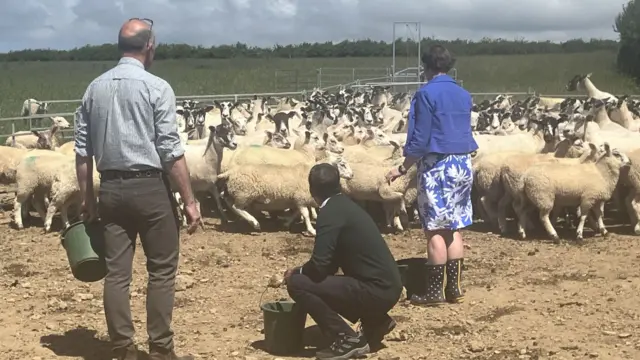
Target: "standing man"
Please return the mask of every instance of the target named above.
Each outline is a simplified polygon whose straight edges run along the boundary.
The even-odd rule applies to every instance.
[[[97,219],[98,210],[104,231],[107,273],[104,284],[104,305],[108,331],[118,360],[137,360],[137,350],[133,340],[134,332],[129,301],[129,294],[136,237],[140,235],[142,245],[146,256],[149,279],[147,289],[147,330],[149,338],[150,360],[191,360],[191,356],[178,357],[175,353],[171,325],[175,291],[174,287],[179,255],[179,227],[173,205],[167,175],[171,176],[185,202],[185,211],[189,221],[189,233],[194,232],[200,221],[200,215],[191,189],[188,170],[178,132],[174,92],[167,82],[147,72],[153,61],[155,50],[155,39],[151,20],[134,18],[126,22],[119,31],[118,46],[122,56],[117,66],[98,77],[87,88],[77,115],[75,135],[76,169],[82,200],[82,209],[88,221]],[[97,210],[93,186],[93,156],[100,176],[99,205]]]
[[[378,348],[386,335],[395,328],[396,322],[387,314],[399,300],[402,290],[402,285],[399,270],[391,252],[373,220],[361,207],[342,194],[338,169],[329,164],[319,164],[312,167],[308,178],[311,195],[320,206],[316,223],[317,233],[311,259],[301,267],[286,270],[285,277],[288,291],[292,299],[313,318],[321,330],[333,340],[333,344],[328,348],[317,353],[317,359],[334,360],[348,359],[366,354],[373,348]],[[360,320],[363,332],[355,332],[340,316],[354,323]],[[343,270],[344,276],[334,276],[339,267]]]

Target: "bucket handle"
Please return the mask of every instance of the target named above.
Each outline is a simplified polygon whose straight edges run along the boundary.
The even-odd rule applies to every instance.
[[[258,307],[261,307],[263,302],[263,298],[266,293],[269,289],[271,287],[267,286],[266,286],[260,297]],[[284,309],[281,303],[280,302],[281,298],[280,300],[275,302],[277,309],[280,312],[284,312]]]

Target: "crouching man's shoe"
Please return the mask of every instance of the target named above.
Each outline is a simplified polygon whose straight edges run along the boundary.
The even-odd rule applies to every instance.
[[[362,356],[367,354],[371,351],[368,342],[363,334],[357,334],[356,336],[352,336],[344,334],[339,334],[338,338],[335,341],[329,348],[320,351],[316,353],[316,359],[329,360],[344,360]]]

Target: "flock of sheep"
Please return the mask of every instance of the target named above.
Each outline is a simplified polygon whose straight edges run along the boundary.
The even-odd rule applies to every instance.
[[[417,215],[412,208],[417,198],[415,166],[405,175],[390,184],[384,180],[386,171],[402,162],[402,147],[406,137],[408,112],[412,93],[391,93],[390,87],[375,87],[361,91],[346,89],[333,94],[316,88],[305,99],[257,97],[236,102],[216,101],[208,105],[185,99],[176,109],[176,116],[194,191],[198,195],[211,195],[223,223],[232,213],[260,232],[260,220],[285,218],[286,227],[301,218],[308,234],[313,235],[316,204],[309,194],[307,176],[314,163],[330,163],[337,167],[342,179],[343,193],[361,203],[378,202],[384,211],[387,227],[402,232]],[[617,97],[597,89],[587,75],[578,75],[567,84],[567,90],[586,92],[587,99],[531,97],[517,101],[506,95],[474,105],[471,122],[479,149],[473,154],[475,214],[507,235],[507,217],[515,216],[520,238],[539,220],[551,238],[559,239],[553,224],[558,216],[576,214],[579,220],[576,235],[581,240],[585,221],[596,231],[606,234],[603,218],[604,204],[609,201],[620,210],[627,210],[636,233],[640,234],[640,103],[625,96]],[[78,205],[79,191],[75,175],[73,142],[58,145],[54,132],[70,125],[62,118],[52,118],[51,130],[25,135],[15,133],[0,152],[0,180],[6,184],[17,183],[13,221],[18,228],[23,228],[23,218],[31,204],[44,220],[45,231],[50,231],[53,215],[59,210],[64,227],[69,226],[69,209]],[[25,101],[25,114],[46,113],[46,106],[32,99]],[[96,193],[100,177],[94,172]],[[182,200],[175,191],[178,209]]]

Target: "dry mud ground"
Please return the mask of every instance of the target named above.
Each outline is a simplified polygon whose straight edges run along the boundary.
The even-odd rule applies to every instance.
[[[464,304],[425,309],[414,307],[402,301],[390,312],[400,325],[385,341],[386,347],[368,358],[383,359],[640,359],[640,310],[638,302],[640,252],[636,246],[638,238],[621,234],[630,231],[624,227],[610,229],[615,233],[606,238],[588,236],[583,247],[568,241],[558,245],[542,240],[520,241],[501,238],[479,229],[464,231],[467,248],[463,285],[468,293]],[[276,226],[264,226],[267,231],[259,235],[245,235],[236,230],[220,231],[216,219],[207,219],[206,231],[190,236],[183,234],[178,289],[173,323],[177,348],[203,359],[276,359],[261,349],[263,321],[258,305],[269,276],[307,260],[314,240],[289,231],[278,231]],[[18,231],[9,227],[9,213],[0,216],[0,312],[0,359],[109,359],[109,349],[102,306],[102,283],[85,284],[72,279],[58,233],[43,235],[41,226]],[[146,276],[144,255],[138,246],[131,297],[138,344],[145,345],[145,292]],[[384,235],[397,259],[423,255],[426,247],[420,230],[415,229],[400,235]],[[314,346],[323,341],[311,326],[304,334],[309,349],[298,358],[312,358]],[[286,290],[268,289],[264,301],[286,297]]]

